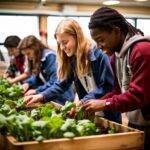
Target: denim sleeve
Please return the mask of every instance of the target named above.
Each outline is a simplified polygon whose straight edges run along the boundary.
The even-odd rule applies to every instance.
[[[48,81],[46,84],[39,86],[36,90],[36,94],[40,93],[41,92],[42,92],[48,88],[52,86]]]
[[[96,99],[100,98],[106,94],[106,93],[111,91],[114,85],[114,76],[110,63],[109,58],[104,54],[103,53],[101,58],[99,58],[97,65],[96,65],[92,68],[93,74],[97,88],[90,92],[86,95],[84,97],[82,100],[85,101],[89,99]]]
[[[24,83],[28,83],[30,87],[36,87],[37,86],[36,82],[37,84],[37,79],[36,75],[31,75],[29,78],[24,81]]]
[[[62,94],[68,90],[72,84],[72,78],[70,78],[68,79],[63,81],[59,81],[55,82],[52,86],[47,88],[48,89],[44,89],[46,90],[40,93],[41,94],[42,94],[44,98],[44,101],[47,102],[48,100],[54,98],[52,97],[56,97],[61,94]]]
[[[47,81],[44,85],[40,86],[36,89],[36,93],[37,93],[41,92],[50,87],[54,84],[55,81],[56,83],[57,77],[56,70],[57,72],[56,65],[56,55],[52,54],[48,55],[50,56],[47,56],[45,64],[45,68],[47,75],[45,78]]]

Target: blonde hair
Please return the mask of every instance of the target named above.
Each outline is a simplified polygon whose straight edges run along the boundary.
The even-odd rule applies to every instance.
[[[30,60],[28,64],[29,66],[29,68],[31,72],[31,73],[38,74],[40,72],[41,66],[41,62],[42,54],[44,49],[48,48],[48,47],[44,45],[41,41],[34,36],[32,35],[26,37],[22,40],[21,41],[18,47],[18,49],[20,49],[22,51],[24,51],[29,48],[30,50],[31,48],[34,52],[34,60],[31,62]]]
[[[77,43],[76,56],[76,60],[75,69],[78,76],[81,76],[88,72],[90,67],[90,64],[88,60],[88,53],[90,49],[91,45],[91,41],[87,39],[84,35],[82,30],[79,24],[79,23],[74,20],[70,18],[69,18],[61,21],[58,25],[55,32],[55,39],[57,39],[57,35],[65,33],[73,36]],[[58,68],[57,73],[60,80],[66,79],[70,74],[72,68],[71,67],[71,62],[72,58],[68,57],[63,50],[60,49],[60,46],[58,42],[57,58],[58,66]]]

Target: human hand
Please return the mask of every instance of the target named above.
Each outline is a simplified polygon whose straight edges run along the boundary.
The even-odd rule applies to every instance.
[[[74,100],[75,107],[71,108],[71,109],[68,113],[70,117],[74,117],[76,113],[76,107],[78,107],[82,106],[82,101],[78,100]]]
[[[43,101],[43,95],[41,94],[35,94],[37,95],[33,95],[25,96],[24,98],[24,102],[27,106],[33,104],[33,103],[37,103]]]
[[[13,79],[9,77],[10,78],[6,78],[7,81],[11,84],[15,83],[14,82],[14,80]]]
[[[68,111],[68,115],[72,118],[75,116],[76,112],[76,108],[74,107],[73,109],[72,107],[70,111]]]
[[[35,89],[31,89],[29,90],[23,95],[27,96],[36,94],[36,90]]]
[[[6,73],[3,75],[3,79],[4,77],[5,79],[9,77],[9,75],[10,74]]]
[[[29,88],[29,84],[28,83],[24,83],[22,86],[23,92],[26,93]]]
[[[106,101],[104,100],[100,100],[93,99],[86,101],[83,105],[83,109],[84,107],[85,111],[94,111],[95,112],[104,110],[105,105]]]
[[[77,107],[82,106],[82,103],[84,103],[80,100],[74,100],[74,102],[76,106]]]

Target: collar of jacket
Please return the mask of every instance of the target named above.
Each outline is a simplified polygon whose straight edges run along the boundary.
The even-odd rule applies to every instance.
[[[96,45],[92,45],[92,46],[89,52],[89,59],[90,61],[94,61],[97,60],[98,56],[99,58],[99,53],[103,52],[102,51],[99,47],[98,49]]]
[[[50,54],[52,54],[56,55],[56,52],[54,50],[48,49],[44,49],[42,55],[41,61],[45,61],[47,56]]]
[[[129,47],[133,44],[137,42],[145,40],[150,41],[150,36],[144,36],[137,34],[133,36],[130,38],[129,39],[129,34],[127,34],[127,35],[121,49],[119,53],[115,52],[116,57],[119,57],[120,58],[125,56],[126,52],[127,52]]]

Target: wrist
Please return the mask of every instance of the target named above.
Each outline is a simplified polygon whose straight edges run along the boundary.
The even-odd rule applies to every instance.
[[[111,104],[111,102],[106,100],[104,100],[105,104],[104,108],[107,109],[108,109]]]
[[[105,109],[106,105],[106,101],[104,100],[100,100],[102,110],[103,109]]]
[[[45,102],[44,103],[48,102],[48,99],[44,93],[37,93],[41,95],[41,102]]]

